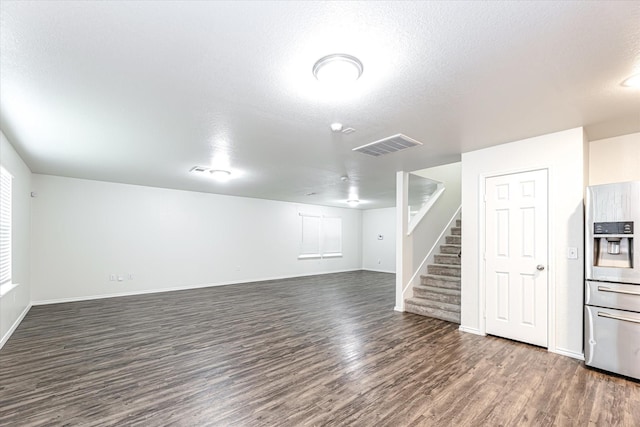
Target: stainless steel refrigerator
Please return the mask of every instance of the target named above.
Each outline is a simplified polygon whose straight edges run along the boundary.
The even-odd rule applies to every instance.
[[[586,245],[585,318],[584,337],[585,359],[586,365],[634,378],[640,380],[640,257],[638,247],[640,241],[634,236],[640,233],[640,181],[592,186],[587,188],[586,201]]]

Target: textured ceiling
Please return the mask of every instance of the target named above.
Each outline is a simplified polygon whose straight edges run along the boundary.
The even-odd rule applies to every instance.
[[[461,152],[584,125],[592,140],[640,130],[640,91],[619,86],[622,80],[640,69],[640,2],[70,2],[0,2],[0,127],[35,173],[345,207],[350,191],[359,195],[362,209],[391,206],[395,203],[395,171],[420,169],[459,160]],[[337,51],[357,56],[365,66],[363,76],[350,88],[334,92],[315,80],[310,70],[318,58]],[[425,145],[378,158],[351,152],[352,148],[399,133],[418,140]],[[188,173],[193,165],[233,168],[235,179],[223,184]],[[328,125],[336,120],[358,131],[349,135],[331,133]]]

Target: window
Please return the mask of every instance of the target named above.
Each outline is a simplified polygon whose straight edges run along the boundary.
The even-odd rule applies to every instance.
[[[301,213],[302,221],[302,239],[299,259],[300,258],[307,258],[320,257],[321,255],[320,247],[321,221],[321,216],[303,215]]]
[[[318,215],[300,214],[302,221],[302,236],[300,253],[298,259],[313,258],[321,258],[338,257],[342,256],[342,220],[338,217],[327,217]]]
[[[12,268],[11,245],[12,235],[11,231],[12,225],[12,183],[13,177],[2,167],[0,167],[0,287],[11,284],[12,278]]]
[[[323,231],[322,236],[322,257],[337,257],[342,256],[342,220],[338,217],[322,217],[322,227]]]

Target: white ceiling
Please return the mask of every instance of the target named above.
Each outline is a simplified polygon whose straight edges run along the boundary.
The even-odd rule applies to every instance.
[[[35,174],[36,173],[344,207],[350,188],[360,197],[363,209],[391,206],[395,203],[395,171],[420,169],[459,160],[461,152],[584,125],[592,140],[640,131],[640,91],[619,86],[622,79],[640,71],[640,2],[115,2],[19,2],[1,1],[0,126]],[[337,94],[314,79],[311,69],[317,58],[336,52],[352,54],[364,63],[364,75],[350,88]],[[353,148],[400,132],[423,142],[424,146],[377,158],[351,152]],[[188,173],[193,165],[223,167],[227,162],[237,177],[223,184]],[[336,120],[358,130],[350,135],[332,134],[328,125]]]

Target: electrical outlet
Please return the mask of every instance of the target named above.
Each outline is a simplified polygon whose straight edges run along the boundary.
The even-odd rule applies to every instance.
[[[109,279],[111,281],[115,281],[116,279],[116,275],[114,274],[110,274]]]
[[[127,278],[127,280],[133,280],[134,278],[134,277],[133,273],[128,273]]]

